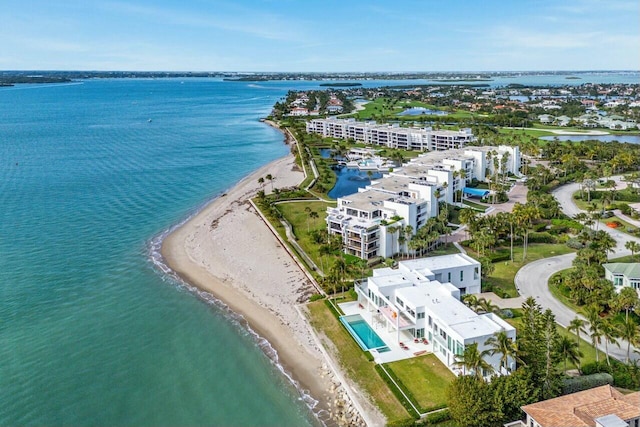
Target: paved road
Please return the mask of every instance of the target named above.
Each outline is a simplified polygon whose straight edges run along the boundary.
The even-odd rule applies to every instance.
[[[576,313],[553,297],[548,287],[548,280],[554,273],[571,267],[576,254],[572,253],[543,259],[528,264],[519,270],[515,278],[515,284],[521,295],[526,298],[532,296],[545,309],[549,308],[553,311],[559,324],[566,327],[572,319],[576,318]],[[552,194],[558,199],[565,214],[572,216],[582,211],[573,202],[572,195],[579,190],[579,184],[573,183],[556,188]],[[626,242],[632,240],[640,243],[640,239],[631,236],[606,227],[601,227],[607,232],[618,242],[615,251],[610,257],[615,258],[632,254],[623,247]],[[609,354],[619,360],[626,360],[626,351],[627,345],[626,341],[620,341],[620,348],[613,346],[609,346]],[[631,357],[635,359],[640,359],[640,354],[633,352],[633,346]],[[599,348],[604,351],[604,342]],[[585,320],[583,316],[578,316]]]

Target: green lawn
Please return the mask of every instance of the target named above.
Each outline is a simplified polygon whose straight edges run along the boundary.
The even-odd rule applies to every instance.
[[[445,407],[447,403],[446,394],[446,390],[449,384],[456,376],[433,354],[423,356],[389,363],[384,365],[400,382],[405,392],[422,413]]]
[[[523,262],[522,260],[523,248],[519,246],[514,247],[514,261],[503,261],[494,263],[495,269],[493,273],[485,281],[510,297],[517,297],[518,293],[515,287],[514,281],[517,271],[525,265],[533,261],[553,256],[574,252],[575,251],[564,244],[530,244],[527,251],[527,259]],[[471,255],[477,257],[477,254],[470,252]],[[507,246],[506,251],[510,250]]]
[[[386,417],[389,423],[410,419],[411,417],[391,391],[375,369],[373,361],[368,361],[363,351],[327,307],[324,301],[316,301],[307,305],[309,312],[308,316],[311,324],[316,331],[326,347],[336,356],[341,366],[346,373],[375,403]]]
[[[465,199],[462,203],[468,207],[476,209],[482,211],[480,212],[485,212],[488,208],[487,206],[477,203],[471,201],[467,199]]]
[[[317,201],[308,201],[303,202],[287,202],[278,204],[277,207],[287,221],[291,224],[298,243],[307,254],[321,269],[329,268],[329,264],[335,256],[330,254],[321,256],[319,251],[320,245],[314,243],[311,239],[310,232],[314,230],[326,229],[325,219],[326,215],[326,209],[331,206],[335,207],[336,203],[329,203]],[[307,207],[318,214],[318,218],[310,218],[310,213],[305,210]]]
[[[497,131],[502,134],[507,134],[513,136],[529,136],[537,138],[544,136],[551,136],[555,135],[551,132],[542,130],[524,129],[501,128]]]

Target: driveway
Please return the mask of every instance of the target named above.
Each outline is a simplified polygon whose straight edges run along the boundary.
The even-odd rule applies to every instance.
[[[515,278],[516,288],[524,298],[533,297],[545,309],[551,309],[560,325],[566,327],[577,314],[559,301],[552,295],[548,287],[549,278],[555,273],[571,267],[576,254],[572,253],[543,259],[528,264],[519,270]],[[552,193],[560,203],[561,207],[565,214],[573,216],[582,211],[573,202],[572,195],[581,187],[576,182],[556,188]],[[636,241],[640,243],[640,239],[606,227],[600,227],[617,241],[617,245],[611,258],[616,258],[632,254],[624,246],[627,241]],[[610,355],[622,361],[626,360],[626,341],[620,340],[620,347],[613,345],[609,348]],[[634,353],[632,348],[631,359],[640,359],[640,354]],[[604,342],[598,346],[604,352]],[[577,316],[586,320],[582,315]]]

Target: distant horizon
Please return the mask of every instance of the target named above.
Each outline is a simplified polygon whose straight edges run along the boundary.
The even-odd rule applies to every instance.
[[[636,0],[540,0],[535,2],[471,1],[408,0],[391,4],[383,0],[328,0],[321,2],[257,0],[228,0],[181,2],[173,0],[87,0],[82,2],[31,0],[28,8],[16,1],[5,2],[0,19],[0,37],[3,41],[0,70],[188,70],[203,72],[210,70],[260,70],[264,73],[285,70],[298,73],[315,72],[343,72],[360,69],[396,72],[403,70],[431,70],[436,73],[458,70],[640,70],[640,3]]]
[[[88,69],[0,69],[1,73],[18,72],[42,72],[63,73],[67,72],[106,73],[201,73],[220,74],[224,73],[241,74],[326,74],[330,75],[339,74],[349,75],[350,74],[390,74],[394,75],[415,74],[454,74],[487,73],[491,74],[498,73],[620,73],[624,72],[629,73],[640,73],[640,69],[559,69],[555,70],[551,69],[507,70],[457,70],[427,71],[423,70],[405,71],[289,71],[285,70],[279,71],[233,70],[160,70],[144,69],[139,70],[127,69],[112,70]]]

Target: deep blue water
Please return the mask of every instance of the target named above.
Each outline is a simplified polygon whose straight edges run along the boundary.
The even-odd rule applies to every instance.
[[[370,184],[372,179],[377,179],[382,177],[382,173],[374,171],[360,171],[359,169],[349,168],[342,166],[336,166],[332,169],[336,175],[336,182],[333,188],[328,193],[329,197],[336,199],[357,192],[359,188],[363,188]],[[318,150],[323,158],[330,158],[331,154],[331,149],[326,148]],[[343,158],[337,158],[337,160],[346,160]]]

